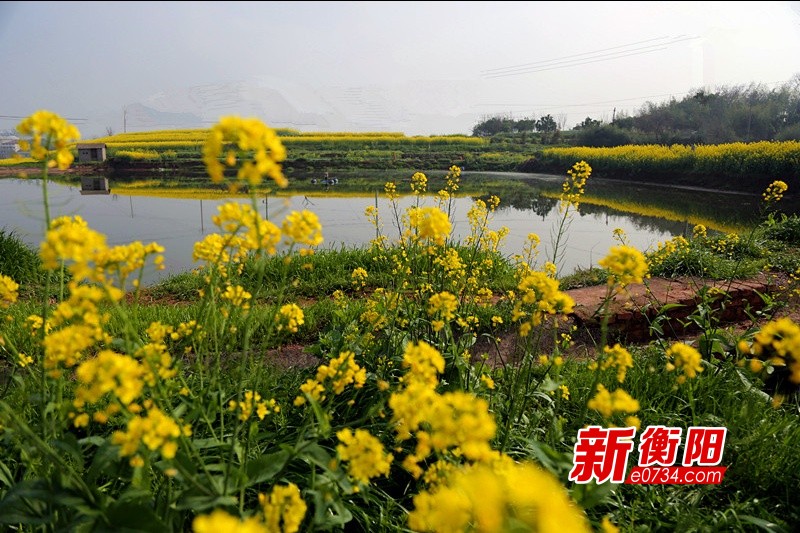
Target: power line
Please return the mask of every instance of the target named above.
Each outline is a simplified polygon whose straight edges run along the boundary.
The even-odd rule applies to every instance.
[[[553,62],[566,59],[603,52],[620,48],[624,48],[657,40],[667,39],[669,37],[665,36],[631,43],[597,50],[593,51],[570,55],[542,61],[521,64],[508,67],[503,67],[492,69],[483,70],[482,73],[490,74],[499,71],[539,65],[543,63]]]
[[[633,49],[626,51],[630,53],[616,52],[606,54],[602,54],[593,58],[589,58],[570,60],[555,63],[554,65],[543,65],[539,67],[534,67],[522,68],[492,75],[484,75],[483,77],[489,79],[506,77],[572,67],[588,64],[607,61],[637,55],[647,54],[667,49],[670,45],[689,40],[697,39],[700,37],[687,37],[680,39],[676,39],[670,42],[662,43]]]
[[[22,120],[28,118],[28,116],[22,116],[4,115],[0,115],[0,120]],[[74,121],[89,121],[85,118],[75,118],[65,117],[64,116],[65,120]]]

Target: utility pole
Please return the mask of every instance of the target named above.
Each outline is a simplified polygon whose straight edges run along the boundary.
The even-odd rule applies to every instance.
[[[127,120],[127,108],[125,107],[123,107],[123,132],[126,133],[127,133],[127,126],[126,128]]]

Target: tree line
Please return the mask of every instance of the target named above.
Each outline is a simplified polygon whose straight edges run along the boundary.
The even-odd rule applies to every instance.
[[[516,120],[510,116],[499,115],[483,118],[472,130],[473,136],[486,137],[516,138],[544,144],[568,144],[580,146],[610,147],[631,144],[715,144],[743,142],[800,140],[800,74],[796,74],[791,80],[773,88],[758,84],[721,87],[714,90],[700,89],[692,91],[681,99],[673,98],[661,103],[647,102],[634,114],[619,113],[609,122],[588,117],[568,130],[564,129],[563,118],[556,119],[550,114],[537,118],[527,117]]]

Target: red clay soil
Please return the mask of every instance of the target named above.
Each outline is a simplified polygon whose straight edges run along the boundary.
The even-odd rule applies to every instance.
[[[663,309],[663,337],[669,340],[690,341],[699,334],[699,330],[688,323],[687,317],[697,311],[701,299],[699,295],[704,286],[719,326],[738,334],[753,326],[762,326],[771,318],[787,316],[800,324],[800,296],[786,289],[786,277],[769,274],[745,280],[725,281],[704,280],[697,278],[655,278],[647,280],[647,284],[635,284],[612,296],[606,310],[609,314],[607,343],[619,342],[629,346],[651,342],[650,325]],[[558,328],[558,333],[569,333],[574,342],[565,355],[582,359],[593,358],[601,335],[603,305],[608,293],[605,285],[566,290],[575,302],[575,310]],[[490,365],[513,363],[517,352],[518,337],[515,330],[511,330],[493,343],[483,338],[471,349],[477,361],[482,354],[488,355]],[[756,316],[757,311],[764,309],[762,294],[781,303],[772,316]],[[537,352],[545,354],[552,353],[554,336],[551,331],[541,336]],[[673,307],[664,308],[665,304],[677,304]]]
[[[696,311],[703,300],[701,294],[706,293],[707,302],[715,312],[716,317],[722,324],[746,321],[749,313],[761,310],[764,306],[763,295],[774,293],[781,284],[774,276],[762,275],[752,279],[727,281],[706,280],[698,278],[679,278],[673,279],[655,278],[641,284],[634,284],[611,296],[607,306],[609,331],[629,342],[644,342],[650,339],[650,326],[660,313],[666,316],[666,326],[673,335],[683,335],[693,330],[686,320],[688,316]],[[607,286],[594,286],[567,291],[576,303],[573,315],[577,326],[585,328],[599,328],[608,291]],[[672,304],[667,308],[663,308],[667,304]]]

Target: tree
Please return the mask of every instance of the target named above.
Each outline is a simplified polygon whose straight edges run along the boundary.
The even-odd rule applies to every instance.
[[[597,127],[601,125],[601,121],[592,119],[590,117],[586,117],[582,122],[576,125],[573,129],[576,130],[589,129],[587,128]]]
[[[513,128],[513,120],[507,117],[493,116],[495,117],[485,118],[473,128],[473,136],[482,137],[491,136],[500,133],[511,132]]]
[[[536,121],[536,130],[543,133],[551,133],[557,131],[558,127],[557,123],[552,116],[549,114],[542,117]]]
[[[552,141],[553,136],[558,130],[558,126],[556,122],[550,114],[540,117],[536,122],[536,130],[542,133],[542,143],[545,144]]]

